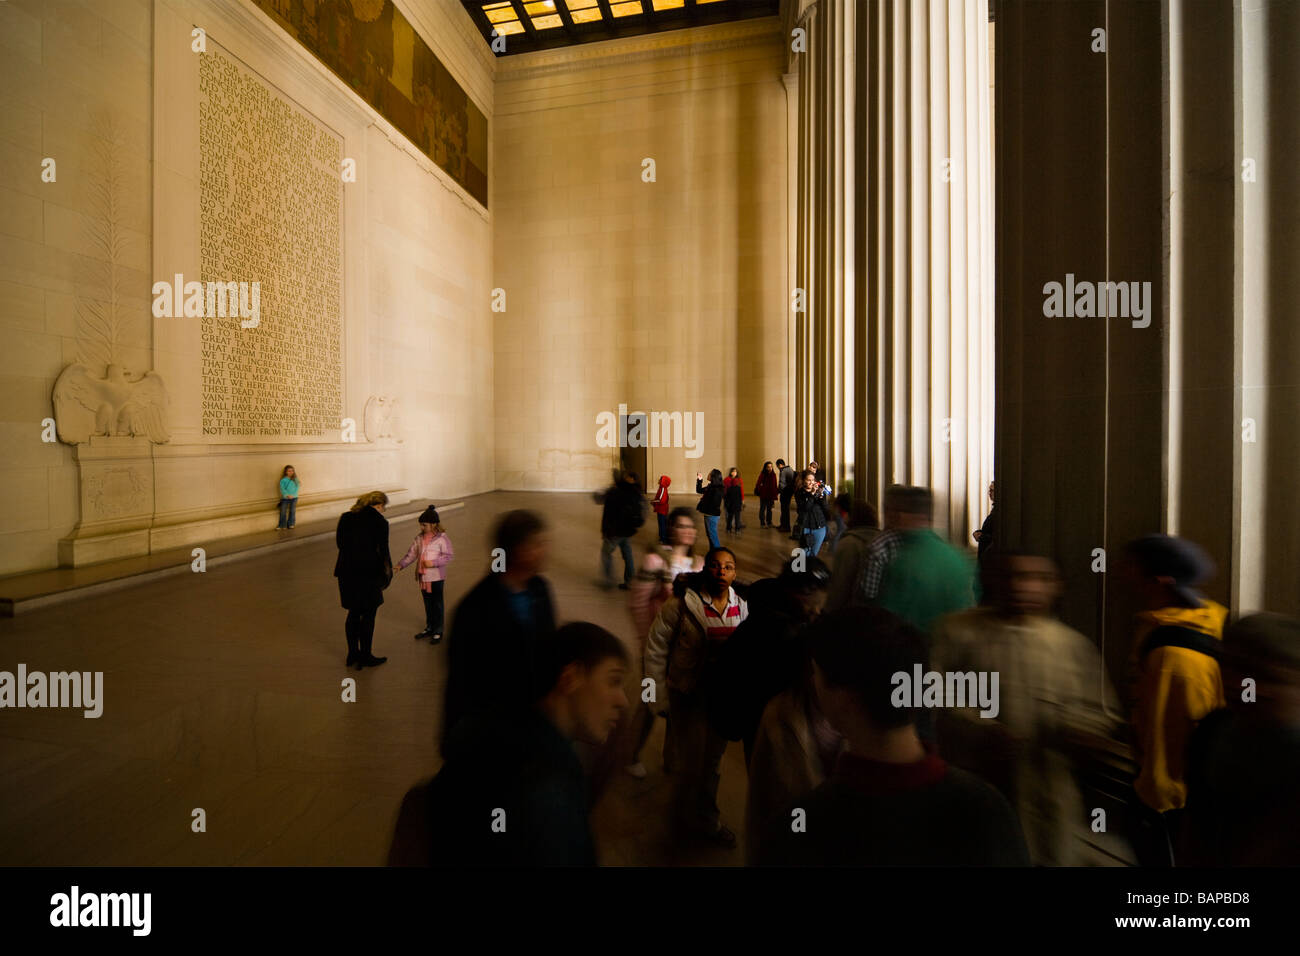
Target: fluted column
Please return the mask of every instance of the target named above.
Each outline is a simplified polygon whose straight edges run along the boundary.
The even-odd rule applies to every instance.
[[[1238,191],[1237,250],[1241,337],[1240,417],[1232,423],[1249,439],[1248,424],[1253,421],[1255,441],[1240,441],[1241,465],[1236,518],[1232,588],[1234,601],[1241,612],[1263,609],[1300,614],[1300,508],[1296,508],[1296,491],[1300,483],[1300,417],[1296,413],[1300,373],[1300,327],[1295,310],[1300,297],[1300,179],[1295,172],[1300,142],[1300,5],[1283,0],[1242,4],[1235,33],[1240,37],[1239,74],[1241,87],[1239,152],[1233,157],[1234,187]]]
[[[874,2],[860,6],[858,87],[864,180],[856,195],[862,222],[857,253],[859,317],[866,387],[859,394],[857,469],[865,495],[878,503],[886,485],[897,482],[931,486],[945,508],[935,518],[961,540],[982,518],[983,489],[991,475],[993,366],[991,351],[991,179],[988,101],[987,6],[983,3],[912,0],[907,3]]]
[[[799,120],[798,287],[804,294],[804,312],[795,314],[798,355],[798,396],[794,461],[796,469],[816,456],[835,473],[839,465],[834,452],[837,421],[842,414],[837,392],[844,386],[832,355],[843,346],[836,319],[844,310],[843,276],[845,203],[844,182],[848,167],[843,146],[852,116],[846,114],[843,77],[846,45],[842,32],[844,19],[853,12],[845,0],[823,0],[805,5],[796,23],[806,33],[806,50],[796,58],[800,99]]]
[[[894,482],[928,485],[945,504],[937,520],[963,539],[982,517],[983,488],[992,474],[992,213],[986,3],[963,0],[819,0],[804,16],[811,25],[808,54],[796,62],[801,93],[798,281],[808,292],[808,314],[799,316],[798,448],[826,463],[834,480],[853,479],[857,496],[879,503],[884,487]]]
[[[1113,632],[1133,609],[1118,610],[1120,589],[1106,587],[1123,541],[1142,531],[1159,530],[1164,490],[1161,477],[1165,430],[1164,385],[1167,295],[1162,279],[1163,139],[1161,105],[1160,4],[1130,4],[1108,9],[1104,0],[1070,0],[1047,5],[1013,0],[998,5],[996,82],[997,150],[997,472],[1001,543],[1055,556],[1065,578],[1062,618],[1099,642],[1118,677],[1125,650],[1118,641],[1106,646],[1107,622]],[[1137,328],[1130,318],[1045,314],[1045,284],[1073,281],[1115,281],[1150,283],[1149,325]],[[1103,573],[1100,548],[1110,561]]]
[[[1293,505],[1300,472],[1300,423],[1293,412],[1300,381],[1300,332],[1293,306],[1300,288],[1300,191],[1292,170],[1300,136],[1300,6],[1286,1],[1242,4],[1227,0],[1169,0],[1165,5],[1073,0],[1050,4],[1004,0],[997,25],[998,484],[1003,543],[1055,555],[1067,577],[1062,616],[1101,643],[1115,674],[1123,667],[1133,608],[1126,590],[1113,580],[1120,548],[1137,535],[1161,530],[1195,539],[1215,557],[1220,572],[1207,591],[1236,610],[1299,611],[1300,514]],[[1068,276],[1087,281],[1151,282],[1144,316],[1045,316],[1043,284]],[[1096,49],[1097,30],[1105,30],[1105,50]]]

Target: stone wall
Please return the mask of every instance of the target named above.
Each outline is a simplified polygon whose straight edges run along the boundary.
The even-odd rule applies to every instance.
[[[597,443],[596,415],[620,411],[704,413],[702,456],[690,459],[683,447],[649,448],[647,470],[653,478],[665,472],[692,503],[694,473],[737,465],[750,488],[764,459],[790,456],[786,341],[790,298],[787,262],[787,122],[780,23],[769,18],[505,58],[499,63],[494,121],[494,284],[504,295],[505,311],[496,314],[496,486],[508,489],[588,489],[606,484],[618,451]]]
[[[0,469],[0,573],[55,566],[58,540],[71,531],[79,517],[78,468],[71,445],[42,441],[42,420],[53,416],[51,397],[55,380],[70,362],[101,360],[91,335],[115,310],[119,321],[113,333],[119,362],[131,369],[151,369],[149,308],[151,276],[152,3],[142,0],[97,4],[11,0],[0,5],[0,81],[5,93],[0,115],[0,301],[0,442],[6,450]]]
[[[1,430],[9,453],[0,474],[0,574],[191,545],[275,525],[276,482],[284,464],[292,463],[304,479],[299,521],[331,515],[363,489],[382,487],[398,499],[454,496],[489,488],[493,477],[492,417],[491,219],[487,211],[251,3],[234,0],[120,0],[96,5],[65,0],[14,0],[0,4],[0,45],[7,100],[0,124],[0,242]],[[238,65],[247,91],[314,129],[356,166],[356,182],[341,183],[337,252],[311,241],[316,228],[290,204],[261,218],[263,275],[214,276],[232,281],[272,279],[274,253],[291,247],[327,268],[297,291],[298,321],[266,301],[259,328],[224,328],[226,352],[209,351],[206,392],[269,422],[254,433],[204,422],[203,324],[240,321],[151,314],[154,281],[213,279],[204,273],[199,63],[217,54]],[[42,441],[42,422],[58,416],[60,437],[74,415],[56,415],[52,398],[59,375],[78,363],[96,380],[116,363],[130,395],[160,380],[169,400],[163,417],[111,400],[113,430],[134,432],[71,443]],[[402,10],[486,116],[492,112],[492,58],[458,4],[403,0]],[[337,405],[340,419],[328,430],[288,409]],[[328,314],[337,297],[338,332],[310,333],[312,309]],[[231,263],[260,243],[235,231]],[[208,53],[193,50],[193,29],[204,29]],[[41,181],[45,157],[57,162],[54,182]],[[86,409],[77,427],[92,428],[97,412]],[[355,442],[346,441],[344,418],[355,421]],[[246,351],[241,366],[230,357],[237,341]],[[238,125],[209,120],[229,138]],[[326,366],[334,342],[339,359],[337,372]],[[227,382],[227,395],[215,396],[217,379]],[[290,262],[286,277],[305,271]]]

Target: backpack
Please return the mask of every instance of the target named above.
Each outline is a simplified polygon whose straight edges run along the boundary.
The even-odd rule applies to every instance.
[[[645,522],[644,506],[644,497],[639,491],[633,492],[625,492],[626,498],[623,504],[623,519],[626,526],[634,530],[640,528]]]
[[[1170,646],[1190,649],[1206,655],[1218,660],[1221,654],[1221,642],[1212,636],[1193,629],[1177,625],[1164,625],[1154,629],[1143,642],[1140,649],[1140,660],[1144,662],[1151,652],[1160,647]]]

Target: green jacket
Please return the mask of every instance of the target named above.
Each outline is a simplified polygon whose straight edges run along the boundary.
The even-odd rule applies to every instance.
[[[930,529],[920,529],[905,532],[897,554],[885,567],[876,604],[906,620],[927,634],[934,621],[946,614],[970,607],[974,602],[972,587],[974,576],[969,560]]]

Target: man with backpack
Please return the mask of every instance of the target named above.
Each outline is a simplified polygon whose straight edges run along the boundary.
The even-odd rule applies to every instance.
[[[1198,587],[1213,575],[1214,563],[1202,549],[1187,539],[1152,533],[1126,545],[1124,566],[1129,586],[1138,603],[1131,662],[1136,676],[1131,713],[1140,772],[1134,785],[1138,797],[1148,809],[1146,830],[1139,840],[1139,858],[1144,865],[1169,866],[1179,846],[1187,797],[1186,770],[1190,737],[1200,721],[1225,703],[1219,659],[1227,608],[1204,597]]]
[[[630,471],[625,471],[617,482],[603,495],[603,509],[601,531],[603,540],[601,552],[602,565],[606,587],[614,587],[612,554],[616,548],[621,552],[624,564],[624,581],[618,587],[627,591],[635,575],[634,559],[630,542],[644,522],[646,515],[646,502],[640,487],[639,476]]]

